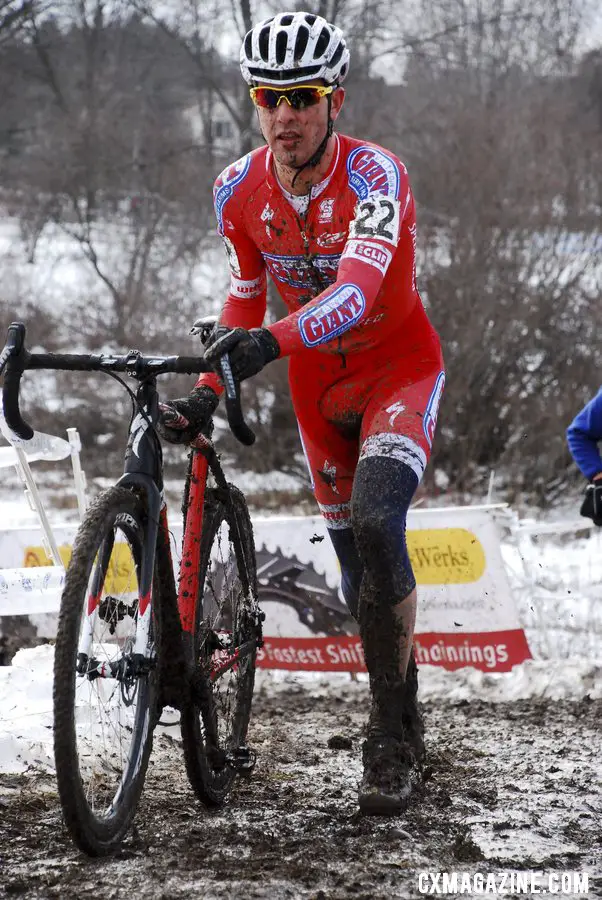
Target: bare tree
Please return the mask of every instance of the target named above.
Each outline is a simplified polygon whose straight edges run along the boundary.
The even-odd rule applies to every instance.
[[[242,37],[252,26],[252,12],[250,0],[233,0],[230,9],[230,22],[225,25],[223,4],[217,0],[186,0],[175,10],[165,10],[165,4],[151,0],[135,0],[134,5],[140,14],[162,29],[186,54],[194,69],[193,78],[199,110],[203,117],[205,141],[209,150],[213,152],[213,113],[217,100],[226,109],[236,127],[238,134],[238,146],[232,150],[238,157],[253,148],[253,113],[248,94],[236,70],[232,78],[232,69],[220,54],[217,43],[229,26],[240,41]]]
[[[174,323],[190,317],[189,276],[210,226],[212,175],[201,150],[191,144],[180,114],[181,106],[174,98],[173,69],[179,66],[177,50],[170,41],[136,21],[119,19],[119,8],[99,1],[70,7],[74,18],[60,30],[33,14],[29,24],[34,57],[30,63],[50,102],[37,114],[36,133],[26,156],[12,166],[12,180],[27,188],[31,201],[22,208],[23,227],[32,237],[32,255],[36,238],[49,223],[71,237],[106,288],[107,303],[93,309],[83,297],[80,311],[73,312],[72,327],[83,336],[108,334],[119,344],[129,344],[137,333],[150,337],[164,330],[166,305],[174,309]],[[172,277],[177,268],[189,271],[177,280]]]

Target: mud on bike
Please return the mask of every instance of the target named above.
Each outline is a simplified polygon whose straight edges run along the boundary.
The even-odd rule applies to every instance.
[[[254,686],[256,653],[262,642],[262,613],[257,603],[256,562],[251,522],[243,494],[227,482],[211,439],[212,424],[192,442],[183,502],[184,528],[178,586],[175,580],[163,486],[162,448],[155,429],[160,414],[157,376],[169,373],[197,374],[209,368],[202,357],[154,357],[131,351],[122,356],[31,353],[25,348],[25,325],[13,322],[0,358],[0,370],[5,372],[2,396],[5,421],[16,441],[26,450],[36,434],[20,414],[19,397],[20,378],[25,370],[48,369],[108,373],[128,390],[135,404],[124,459],[124,474],[92,502],[77,532],[61,599],[54,662],[54,749],[59,797],[68,830],[79,849],[96,856],[116,848],[131,824],[144,784],[155,727],[165,706],[178,708],[187,775],[197,796],[206,806],[218,806],[225,800],[238,773],[250,772],[255,759],[246,742]],[[255,438],[242,417],[238,392],[226,356],[221,362],[230,430],[245,444]],[[122,373],[138,382],[135,393],[118,374]],[[201,322],[196,332],[206,339],[208,326]]]

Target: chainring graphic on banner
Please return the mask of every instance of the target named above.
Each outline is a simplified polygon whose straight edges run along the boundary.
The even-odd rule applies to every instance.
[[[285,556],[279,547],[273,552],[262,546],[256,551],[258,594],[260,604],[266,613],[265,630],[267,634],[279,633],[279,606],[287,607],[296,614],[297,626],[293,629],[300,635],[306,634],[351,635],[357,634],[357,626],[337,591],[329,586],[324,575],[318,573],[312,565],[304,563],[294,556]],[[229,571],[230,565],[234,570],[234,561],[221,562],[213,560],[210,595],[219,596],[226,587],[232,583],[232,576]],[[227,629],[230,623],[224,620],[220,626]]]

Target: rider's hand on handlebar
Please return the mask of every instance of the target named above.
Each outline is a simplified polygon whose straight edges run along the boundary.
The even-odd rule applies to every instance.
[[[228,354],[233,375],[238,383],[258,373],[264,366],[278,357],[280,353],[280,348],[276,339],[267,328],[256,328],[248,330],[239,327],[235,328],[220,325],[215,327],[205,353],[205,359],[219,372],[219,361],[223,355]]]
[[[595,476],[591,483],[587,486],[584,499],[580,510],[581,515],[592,519],[595,525],[602,526],[602,472],[599,475]]]
[[[157,425],[157,430],[162,438],[169,442],[177,444],[190,443],[209,422],[218,405],[219,401],[217,394],[209,386],[196,386],[187,397],[164,402],[160,404],[160,416]]]

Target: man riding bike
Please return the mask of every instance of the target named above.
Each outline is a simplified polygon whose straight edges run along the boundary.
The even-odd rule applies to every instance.
[[[363,753],[364,773],[359,789],[359,806],[364,813],[391,814],[401,811],[411,792],[411,767],[424,756],[423,729],[417,703],[417,673],[412,648],[416,606],[416,584],[406,545],[406,515],[429,458],[445,378],[439,340],[424,311],[415,281],[415,206],[405,167],[395,155],[374,144],[333,132],[345,95],[342,84],[349,70],[349,53],[342,32],[317,15],[299,12],[279,14],[258,24],[245,36],[240,55],[241,71],[248,84],[267,146],[253,151],[224,170],[215,183],[214,198],[218,227],[226,245],[231,272],[231,287],[205,358],[216,364],[228,352],[236,379],[248,379],[276,358],[289,357],[290,390],[315,495],[341,566],[343,595],[359,625],[370,681],[372,701]],[[190,395],[171,404],[195,430],[199,428],[216,408],[221,385],[217,376],[203,375]],[[265,328],[267,271],[289,310],[285,318]],[[187,433],[163,428],[170,440],[186,439]]]
[[[602,442],[602,387],[597,395],[584,406],[567,429],[567,441],[569,450],[581,472],[590,482],[586,489],[585,497],[580,510],[581,515],[592,519],[597,526],[602,526],[602,456],[598,445]]]

